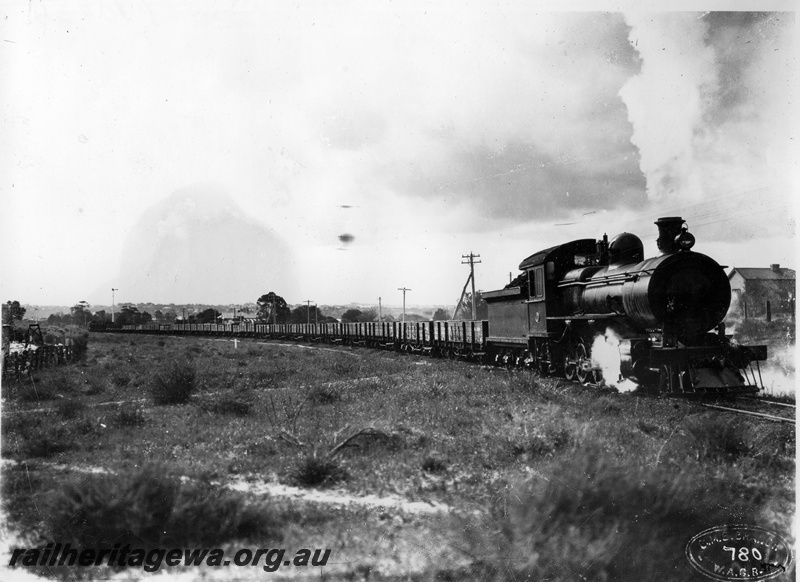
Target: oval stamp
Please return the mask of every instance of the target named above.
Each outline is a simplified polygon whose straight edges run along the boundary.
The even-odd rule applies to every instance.
[[[707,529],[694,536],[686,546],[686,555],[691,566],[700,573],[715,580],[724,581],[738,580],[757,581],[772,579],[787,572],[792,561],[792,553],[790,544],[775,532],[757,526],[737,525],[724,525]]]

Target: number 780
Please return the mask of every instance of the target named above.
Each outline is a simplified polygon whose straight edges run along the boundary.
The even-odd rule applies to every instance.
[[[723,546],[723,551],[727,551],[731,552],[731,561],[738,559],[739,562],[749,561],[751,556],[758,561],[762,560],[762,556],[760,552],[757,548],[748,548],[746,547],[738,548],[738,555],[737,552],[737,548],[733,547]]]

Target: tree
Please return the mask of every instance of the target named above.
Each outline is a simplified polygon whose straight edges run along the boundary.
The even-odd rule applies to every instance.
[[[164,315],[164,321],[167,323],[173,323],[177,317],[175,312],[171,310],[168,310]]]
[[[271,291],[267,294],[261,296],[256,302],[258,306],[257,318],[268,323],[286,323],[290,318],[291,312],[285,300],[280,296]]]
[[[152,315],[147,312],[140,312],[136,306],[129,304],[122,306],[120,312],[115,317],[115,323],[118,323],[122,325],[137,325],[150,323],[152,320]]]
[[[66,315],[60,312],[56,313],[50,314],[47,319],[47,323],[50,325],[67,325],[72,323],[72,319],[70,315]]]
[[[466,293],[463,300],[456,313],[454,319],[461,319],[472,320],[472,293]],[[475,294],[476,300],[476,320],[483,320],[488,318],[488,305],[482,297],[482,292],[477,290]]]
[[[153,316],[154,320],[159,323],[163,321],[164,319],[164,315],[161,311],[157,309],[154,313]]]
[[[376,321],[378,317],[377,313],[373,310],[368,310],[364,312],[357,309],[349,309],[342,314],[341,319],[342,322],[369,322]]]
[[[106,320],[110,321],[110,315],[104,310],[96,311],[92,317],[92,322],[106,323]]]
[[[81,325],[86,325],[91,320],[92,316],[90,310],[90,305],[85,301],[81,301],[69,309],[74,324]]]
[[[3,304],[3,313],[2,317],[3,323],[12,324],[15,322],[21,321],[25,315],[26,309],[20,306],[19,301],[9,301],[5,304]]]
[[[432,319],[435,321],[446,321],[450,319],[450,314],[446,310],[442,308],[438,308],[434,313]]]
[[[316,305],[301,305],[292,310],[289,321],[291,323],[329,323],[336,322],[336,319],[325,315],[320,311]]]
[[[194,318],[197,323],[216,323],[221,313],[213,308],[209,308],[202,311]]]
[[[347,323],[352,322],[356,322],[360,321],[360,317],[364,314],[360,310],[356,309],[349,309],[343,313],[341,317],[341,321]]]

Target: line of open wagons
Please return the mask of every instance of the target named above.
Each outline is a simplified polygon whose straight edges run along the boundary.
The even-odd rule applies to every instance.
[[[284,324],[253,323],[249,322],[217,324],[180,323],[170,324],[111,325],[89,327],[94,331],[118,331],[130,333],[245,338],[280,340],[359,346],[387,349],[434,356],[483,361],[486,356],[486,339],[488,335],[488,321],[432,321]]]

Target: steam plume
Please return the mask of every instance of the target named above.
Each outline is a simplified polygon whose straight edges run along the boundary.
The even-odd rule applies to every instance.
[[[642,62],[640,74],[630,79],[620,90],[620,95],[627,107],[629,120],[633,126],[632,143],[640,149],[640,169],[646,175],[648,197],[652,200],[697,197],[700,193],[702,178],[696,159],[696,142],[702,127],[708,97],[715,89],[717,82],[714,50],[704,42],[708,27],[703,20],[689,13],[649,14],[637,13],[624,17],[631,28],[628,38],[640,55]]]

